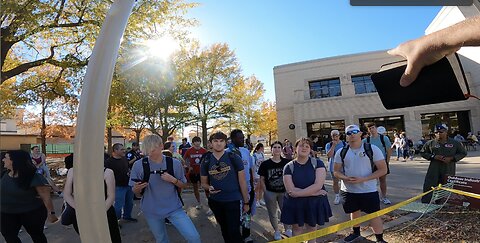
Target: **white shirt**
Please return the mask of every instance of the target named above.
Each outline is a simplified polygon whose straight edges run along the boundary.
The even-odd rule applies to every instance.
[[[372,174],[372,170],[371,163],[369,157],[365,154],[364,149],[364,145],[363,142],[361,147],[356,149],[349,148],[344,159],[344,174],[348,177],[366,177]],[[341,183],[341,190],[346,192],[355,193],[366,193],[373,192],[377,191],[377,186],[376,179],[372,179],[361,183],[349,183],[342,180]],[[373,159],[374,163],[384,159],[382,151],[376,146],[372,145]],[[335,154],[334,163],[342,164],[341,155],[341,150]]]

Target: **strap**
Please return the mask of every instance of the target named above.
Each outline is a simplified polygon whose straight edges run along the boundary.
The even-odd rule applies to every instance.
[[[387,150],[384,139],[385,136],[381,134],[380,135],[380,139],[385,151],[385,154],[387,154]]]
[[[175,177],[173,163],[173,158],[169,156],[166,156],[167,172],[168,173],[174,177]],[[174,186],[177,193],[178,197],[180,200],[182,204],[182,206],[184,206],[184,202],[181,196],[181,191],[179,187],[175,185]]]
[[[148,157],[144,157],[142,160],[143,174],[143,180],[144,182],[148,182],[150,177],[150,168],[149,164]],[[142,196],[144,193],[146,188],[143,188],[141,192]]]
[[[348,153],[349,145],[347,145],[343,147],[340,153],[341,160],[342,162],[342,169],[345,174],[345,170],[344,161],[347,151]]]
[[[148,182],[150,177],[150,168],[149,164],[148,157],[144,157],[142,160],[143,172],[144,176],[143,174],[143,180],[144,182]]]
[[[369,157],[371,165],[372,172],[374,172],[375,168],[375,165],[373,161],[373,152],[372,147],[370,143],[364,143],[364,148],[365,154]]]

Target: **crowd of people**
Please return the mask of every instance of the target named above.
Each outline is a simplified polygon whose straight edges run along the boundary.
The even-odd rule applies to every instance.
[[[224,242],[252,242],[250,228],[257,206],[265,204],[274,232],[274,240],[281,239],[279,221],[283,224],[286,235],[293,236],[312,231],[328,222],[332,212],[324,185],[327,174],[323,161],[317,159],[312,151],[315,147],[310,138],[299,138],[294,145],[286,138],[283,144],[277,140],[271,144],[272,157],[266,160],[262,150],[263,145],[257,145],[252,157],[253,144],[246,140],[242,131],[236,129],[230,133],[231,145],[227,145],[227,135],[221,132],[213,132],[209,138],[209,148],[203,150],[194,144],[202,141],[196,137],[193,146],[187,146],[187,141],[182,141],[181,156],[174,156],[177,152],[176,142],[169,138],[169,144],[164,144],[159,135],[149,135],[144,138],[143,145],[144,158],[139,152],[138,144],[126,154],[122,144],[113,144],[113,153],[105,162],[104,175],[105,205],[112,242],[121,242],[117,219],[137,222],[131,215],[131,201],[134,195],[141,200],[140,206],[149,227],[157,242],[169,242],[166,230],[167,222],[174,226],[187,242],[201,242],[200,236],[190,217],[185,213],[180,191],[188,186],[186,174],[197,188],[195,195],[198,209],[202,207],[198,186],[198,182],[205,191],[209,207],[220,227]],[[411,147],[404,133],[397,134],[393,144],[374,123],[365,124],[369,132],[362,132],[359,126],[353,124],[345,127],[346,142],[339,139],[340,131],[331,130],[332,142],[326,146],[330,167],[329,171],[334,179],[335,204],[342,204],[345,213],[353,219],[360,217],[362,213],[372,213],[380,210],[380,203],[390,204],[387,194],[387,177],[392,146],[397,150],[397,160],[400,153],[406,161],[406,150]],[[22,225],[34,242],[48,242],[43,232],[45,221],[54,222],[58,221],[51,198],[51,191],[60,192],[51,180],[45,158],[36,147],[32,147],[32,154],[19,150],[8,151],[2,154],[3,167],[1,182],[1,232],[7,243],[21,242],[18,235]],[[400,81],[402,86],[410,85],[423,67],[433,63],[465,46],[480,45],[480,17],[473,17],[457,24],[421,38],[402,44],[388,53],[402,56],[408,60],[408,65]],[[447,136],[449,127],[445,124],[437,124],[434,130],[435,138],[425,142],[420,151],[421,156],[430,162],[423,187],[425,191],[443,181],[446,175],[455,175],[456,162],[466,156],[466,151],[461,142]],[[65,205],[61,218],[75,210],[73,186],[73,168],[69,169],[64,191]],[[369,220],[377,242],[383,242],[383,221],[379,217]],[[345,238],[343,242],[353,242],[360,237],[360,225],[355,225],[351,234]],[[432,194],[427,194],[421,200],[428,203]],[[74,228],[78,231],[74,218],[70,218]],[[377,187],[377,179],[380,185],[380,193]]]

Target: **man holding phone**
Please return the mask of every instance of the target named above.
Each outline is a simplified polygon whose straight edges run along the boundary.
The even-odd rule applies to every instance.
[[[225,242],[240,243],[243,241],[240,231],[240,220],[241,214],[240,210],[241,200],[243,200],[243,213],[248,212],[249,208],[247,189],[247,185],[243,163],[241,158],[237,155],[233,153],[225,151],[227,136],[221,132],[216,132],[211,134],[209,139],[213,148],[213,153],[205,158],[201,165],[201,184],[203,188],[209,192],[208,204],[214,214],[216,220],[220,226],[223,238]]]

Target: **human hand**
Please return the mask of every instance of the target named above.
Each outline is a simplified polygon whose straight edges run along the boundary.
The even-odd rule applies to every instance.
[[[461,46],[449,46],[442,42],[444,41],[436,35],[428,35],[420,38],[403,43],[395,48],[388,51],[388,54],[396,56],[403,56],[407,61],[407,66],[400,80],[400,85],[404,87],[408,86],[413,83],[424,66],[430,65],[438,61],[444,57],[459,50]]]
[[[208,190],[210,194],[216,194],[222,191],[220,190],[216,190],[213,186],[209,186],[209,190]]]
[[[160,175],[160,176],[163,180],[171,183],[175,183],[177,179],[173,176],[168,173],[169,172],[165,172]]]
[[[318,196],[323,195],[321,196],[327,195],[327,191],[326,191],[322,189],[318,191],[313,194],[313,196]]]
[[[250,209],[249,205],[245,204],[243,204],[243,213],[247,213]]]
[[[136,182],[132,188],[132,191],[137,195],[141,194],[142,189],[143,189],[148,186],[148,183],[146,182]]]
[[[354,183],[352,184],[361,183],[365,181],[366,180],[362,177],[349,177],[348,180],[349,183]]]

